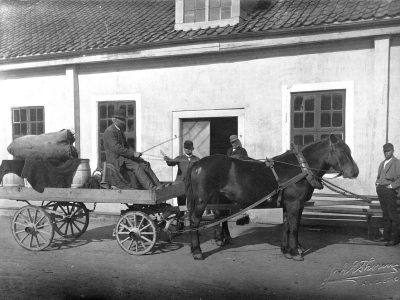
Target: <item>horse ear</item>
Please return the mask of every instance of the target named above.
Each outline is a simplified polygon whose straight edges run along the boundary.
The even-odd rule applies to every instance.
[[[337,137],[335,136],[337,135],[331,134],[330,134],[329,138],[331,143],[334,144],[336,144],[338,141]]]

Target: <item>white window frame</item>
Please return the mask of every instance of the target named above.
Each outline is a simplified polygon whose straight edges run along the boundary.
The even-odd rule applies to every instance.
[[[94,170],[97,168],[98,152],[98,106],[99,102],[122,101],[136,101],[136,124],[135,122],[136,130],[136,151],[140,152],[142,147],[142,143],[141,110],[141,98],[140,94],[115,94],[113,95],[102,95],[93,97],[91,103],[91,119],[94,120],[91,124],[91,148],[90,159],[91,169]]]
[[[236,25],[240,20],[241,11],[240,6],[240,0],[232,0],[231,13],[231,18],[227,19],[224,19],[209,21],[209,0],[205,0],[205,21],[202,22],[184,23],[184,0],[175,0],[175,30],[181,30],[185,31],[192,30],[203,29],[211,27],[215,27],[219,26],[222,27],[230,25]]]
[[[282,153],[290,148],[291,112],[291,93],[308,92],[313,92],[327,90],[345,90],[345,137],[346,143],[353,152],[354,150],[354,81],[341,81],[339,82],[327,82],[315,83],[295,84],[291,86],[282,85],[282,129]]]

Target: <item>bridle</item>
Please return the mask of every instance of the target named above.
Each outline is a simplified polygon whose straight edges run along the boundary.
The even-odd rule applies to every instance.
[[[334,158],[336,161],[339,168],[340,169],[338,174],[332,178],[336,178],[343,175],[344,172],[342,166],[338,157],[338,151],[336,145],[336,143],[332,143],[330,140],[330,143],[329,158],[327,159],[331,160],[331,158]],[[343,151],[345,154],[348,159],[348,157],[347,152]]]

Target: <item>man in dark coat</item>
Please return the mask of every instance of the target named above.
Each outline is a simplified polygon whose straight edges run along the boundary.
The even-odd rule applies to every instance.
[[[245,148],[243,148],[241,143],[237,135],[231,135],[230,138],[230,142],[232,145],[232,147],[228,149],[227,153],[227,157],[228,156],[244,160],[249,158],[247,152]]]
[[[155,189],[161,186],[160,182],[152,170],[149,163],[141,158],[141,153],[133,150],[129,148],[124,133],[126,121],[125,111],[121,111],[113,116],[112,120],[113,122],[104,132],[103,139],[106,156],[106,162],[113,165],[118,170],[122,173],[126,171],[131,181],[135,184],[136,179],[144,189]]]
[[[400,189],[400,160],[393,156],[394,148],[391,143],[386,143],[383,147],[383,149],[385,160],[380,163],[376,183],[376,189],[379,199],[383,215],[384,227],[383,236],[380,241],[386,241],[386,246],[392,246],[400,243],[399,230],[400,220],[397,211],[397,200],[396,189]]]
[[[177,175],[175,181],[182,181],[191,165],[195,162],[201,159],[196,156],[192,154],[194,149],[192,140],[185,140],[183,148],[184,154],[176,157],[173,159],[169,158],[168,156],[164,156],[164,160],[165,160],[168,166],[178,166],[178,170]],[[183,196],[179,196],[177,197],[178,203],[179,206],[187,204],[186,203],[186,197],[184,194]]]

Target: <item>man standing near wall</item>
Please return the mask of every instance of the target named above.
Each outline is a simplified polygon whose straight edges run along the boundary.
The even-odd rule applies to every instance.
[[[178,166],[178,170],[175,182],[176,181],[182,181],[191,165],[197,161],[201,159],[193,154],[194,147],[192,140],[186,140],[184,143],[183,150],[184,154],[176,157],[172,159],[165,155],[164,154],[164,159],[168,166]],[[179,206],[186,205],[186,196],[182,195],[177,197],[177,201]]]
[[[227,154],[227,156],[234,157],[234,158],[243,159],[243,160],[248,159],[248,155],[246,149],[242,147],[241,141],[239,140],[237,135],[231,135],[230,138],[230,142],[232,146],[232,147],[228,149]]]
[[[387,246],[393,246],[399,244],[400,240],[398,227],[400,223],[397,211],[397,204],[396,202],[397,198],[396,189],[400,188],[400,160],[393,156],[394,150],[394,146],[390,143],[386,143],[383,147],[383,149],[385,160],[380,163],[376,183],[376,189],[383,214],[384,227],[383,236],[379,241],[385,241]]]

